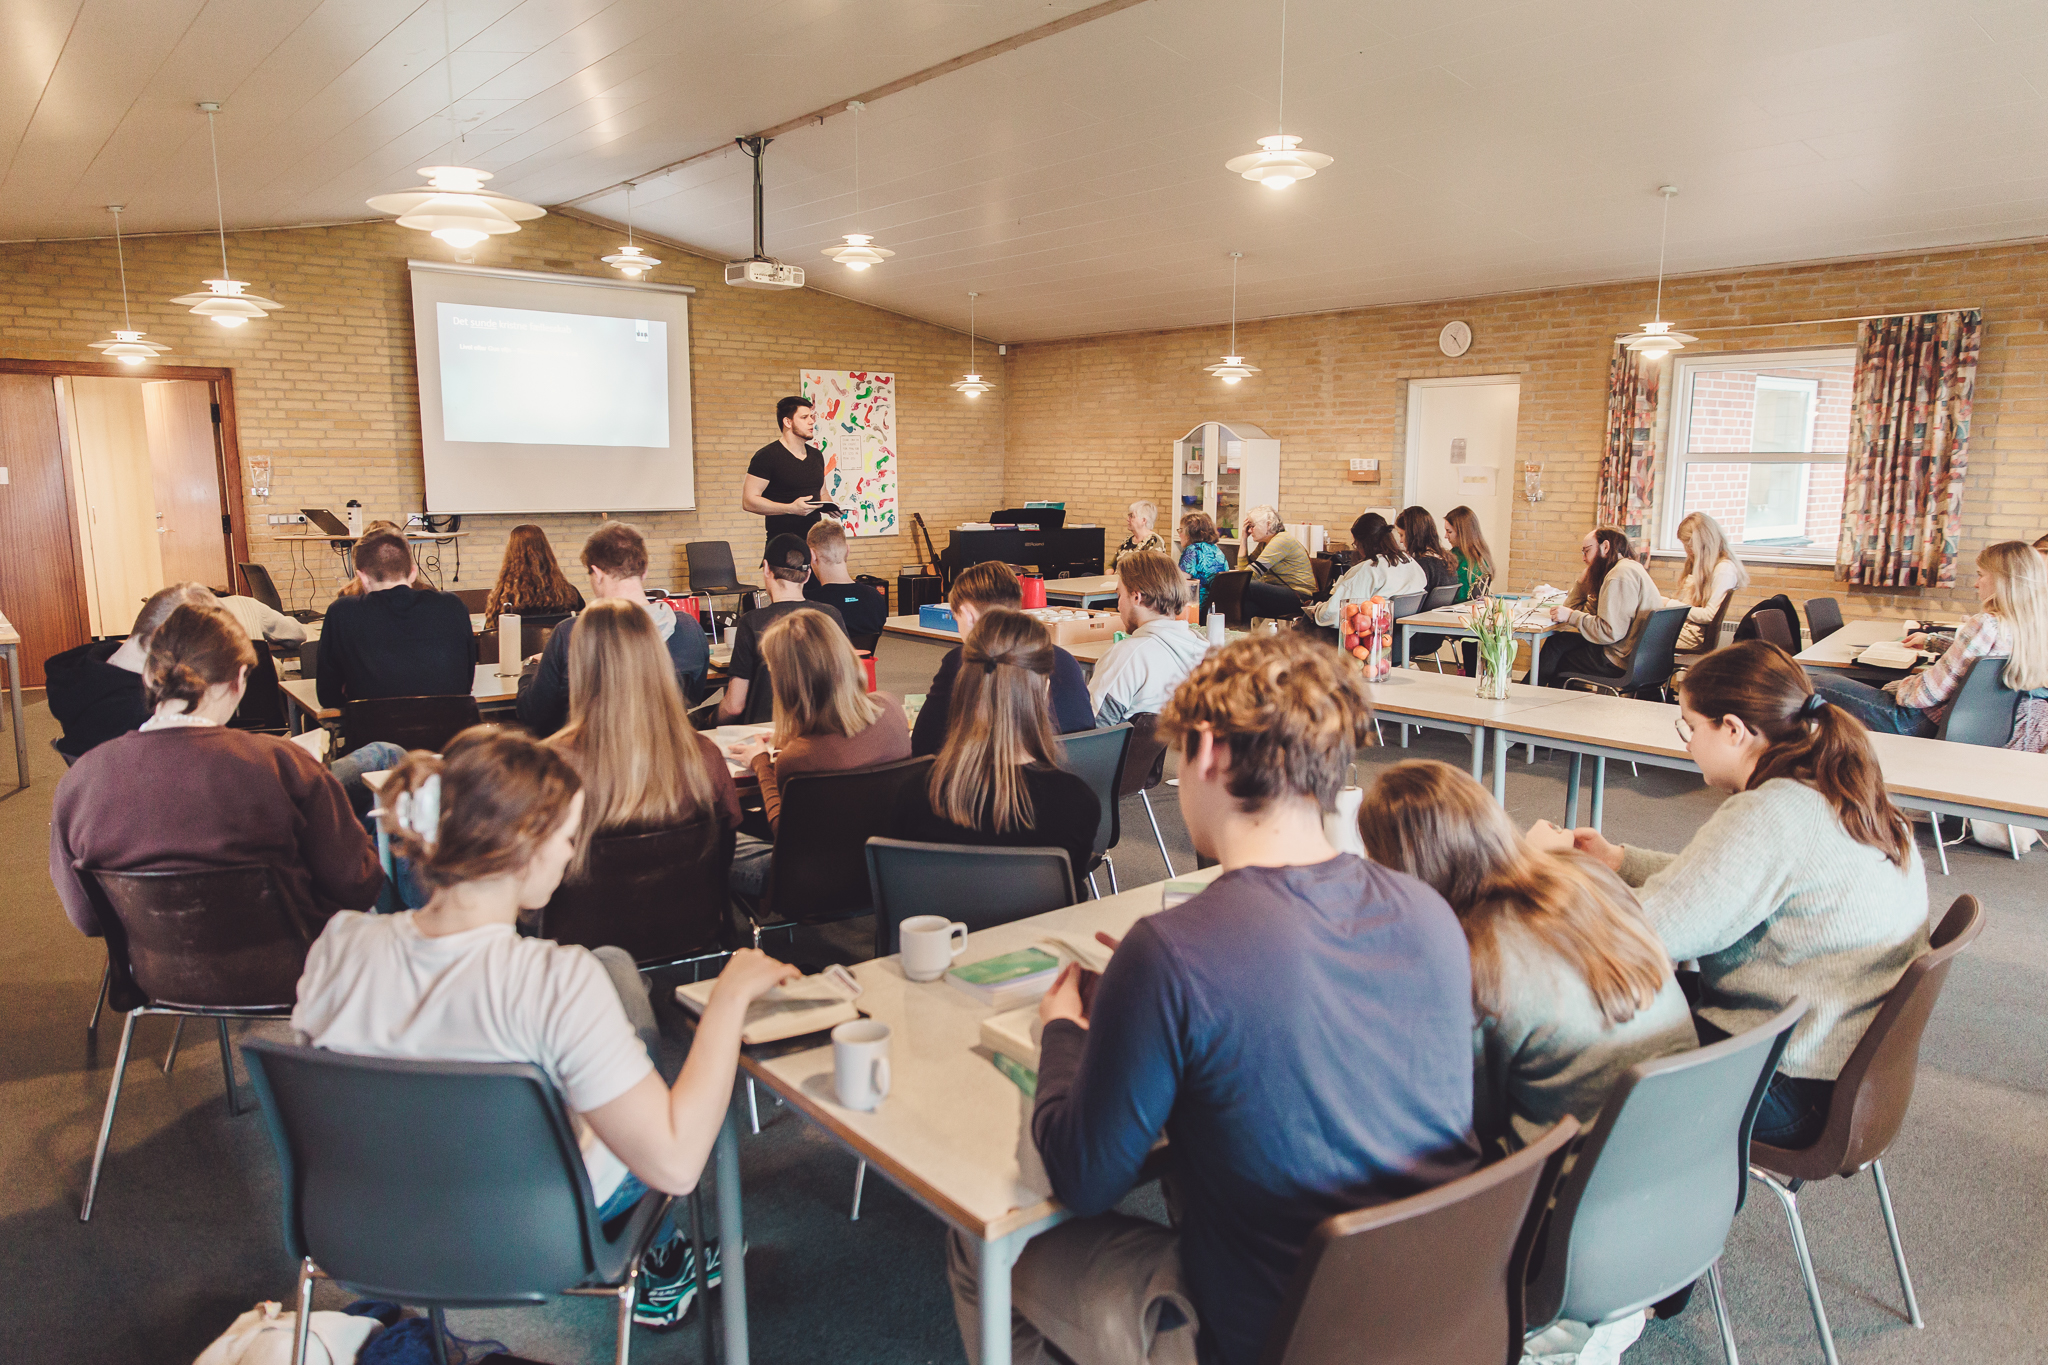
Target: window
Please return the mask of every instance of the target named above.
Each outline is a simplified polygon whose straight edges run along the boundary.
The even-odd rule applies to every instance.
[[[1710,514],[1749,556],[1832,562],[1839,535],[1848,448],[1854,348],[1804,351],[1675,356],[1667,401],[1670,410],[1657,549],[1683,553],[1675,531],[1687,513]]]

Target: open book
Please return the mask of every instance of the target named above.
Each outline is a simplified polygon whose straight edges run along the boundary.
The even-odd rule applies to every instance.
[[[748,1007],[741,1035],[741,1044],[750,1045],[779,1041],[828,1029],[860,1017],[854,1002],[862,989],[848,971],[836,964],[822,973],[771,989]],[[674,993],[679,1005],[701,1017],[716,983],[714,979],[678,985]]]
[[[1899,642],[1881,641],[1867,646],[1857,658],[1857,662],[1875,667],[1903,670],[1913,668],[1920,661],[1920,652]]]

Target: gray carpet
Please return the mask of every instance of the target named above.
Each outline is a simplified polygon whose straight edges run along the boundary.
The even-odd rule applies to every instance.
[[[110,1016],[94,1049],[84,1032],[103,958],[63,920],[46,874],[49,803],[63,767],[47,745],[56,728],[31,693],[32,788],[0,799],[0,1002],[8,1045],[0,1057],[0,1263],[8,1290],[5,1358],[42,1362],[188,1362],[241,1311],[262,1298],[289,1298],[294,1272],[281,1247],[275,1164],[257,1117],[230,1118],[223,1103],[217,1046],[195,1025],[171,1078],[157,1071],[170,1024],[142,1024],[92,1224],[77,1218],[120,1025]],[[1986,901],[1990,927],[1955,967],[1926,1040],[1914,1110],[1887,1164],[1928,1328],[1917,1333],[1904,1320],[1874,1194],[1867,1178],[1810,1188],[1804,1202],[1827,1303],[1846,1362],[2048,1361],[2048,1328],[2035,1305],[2048,1286],[2042,1169],[2048,1168],[2048,1042],[2048,910],[2038,849],[2024,861],[1968,846],[1951,852],[1955,875],[1931,880],[1937,906],[1968,889]],[[941,1227],[880,1177],[869,1180],[860,1223],[846,1220],[854,1161],[797,1116],[769,1107],[761,1134],[742,1143],[754,1355],[761,1361],[956,1362],[963,1359],[943,1283]],[[1768,1196],[1753,1197],[1737,1221],[1724,1265],[1742,1357],[1757,1365],[1820,1359],[1782,1219]],[[458,1333],[499,1338],[525,1357],[566,1365],[612,1359],[610,1305],[566,1298],[542,1309],[450,1315]],[[1606,828],[1617,839],[1676,848],[1719,799],[1682,773],[1613,772]],[[1653,1325],[1626,1360],[1647,1365],[1720,1359],[1710,1313],[1699,1302],[1675,1321]],[[1553,755],[1529,767],[1515,757],[1508,802],[1518,821],[1561,817],[1564,760]],[[1118,874],[1127,888],[1164,875],[1141,806],[1126,802]],[[884,687],[922,692],[940,651],[894,638],[882,651]],[[695,1320],[671,1334],[635,1332],[635,1360],[697,1361]],[[1171,787],[1153,801],[1180,869],[1193,863]],[[1407,754],[1465,762],[1462,738],[1421,735]],[[1393,746],[1361,760],[1361,778],[1403,754]],[[1131,1207],[1157,1212],[1141,1190]],[[321,1307],[345,1300],[323,1286]]]

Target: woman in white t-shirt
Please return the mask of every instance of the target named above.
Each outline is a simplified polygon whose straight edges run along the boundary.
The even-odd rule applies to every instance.
[[[1366,601],[1375,596],[1394,597],[1428,592],[1429,580],[1425,570],[1406,550],[1397,528],[1373,512],[1362,515],[1351,527],[1358,561],[1335,583],[1328,599],[1313,608],[1315,624],[1330,627],[1338,625],[1343,605]]]
[[[1748,583],[1750,577],[1717,521],[1709,514],[1694,512],[1681,519],[1676,536],[1685,549],[1686,557],[1677,597],[1664,599],[1667,606],[1685,606],[1690,609],[1676,646],[1680,652],[1698,652],[1730,593]]]
[[[571,1112],[602,1219],[624,1213],[651,1187],[681,1196],[695,1188],[724,1118],[736,1070],[741,1025],[749,1003],[798,972],[752,949],[736,953],[721,975],[676,1084],[665,1085],[651,1058],[657,1030],[645,987],[627,954],[613,947],[591,950],[518,935],[521,914],[545,906],[575,853],[584,800],[579,779],[562,757],[524,735],[479,726],[461,734],[441,757],[416,751],[395,769],[380,795],[385,826],[432,895],[424,909],[391,915],[336,913],[311,949],[298,988],[293,1025],[311,1045],[357,1055],[536,1064],[549,1074]],[[690,1249],[670,1224],[643,1262],[634,1320],[663,1327],[680,1320],[694,1294]],[[714,1255],[706,1279],[718,1282]]]

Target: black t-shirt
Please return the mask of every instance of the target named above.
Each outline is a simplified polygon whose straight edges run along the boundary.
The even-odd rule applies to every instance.
[[[1034,817],[1029,828],[997,832],[985,813],[975,827],[959,826],[933,810],[927,779],[907,783],[900,789],[890,824],[894,836],[911,841],[1009,847],[1060,847],[1067,850],[1075,882],[1081,882],[1089,871],[1101,815],[1100,801],[1086,781],[1070,771],[1030,765],[1022,769]]]
[[[853,635],[870,635],[882,633],[887,616],[887,599],[884,591],[869,584],[857,583],[820,583],[813,579],[805,584],[804,593],[806,600],[835,607],[840,613],[847,631]]]
[[[763,631],[776,620],[794,611],[815,609],[829,616],[845,631],[845,622],[835,605],[805,601],[785,601],[774,603],[744,614],[737,620],[732,637],[732,652],[727,671],[731,678],[752,682],[759,667],[758,638]]]
[[[788,503],[822,495],[824,475],[824,457],[819,447],[806,445],[804,459],[798,461],[778,439],[759,449],[751,460],[746,474],[768,480],[762,496],[770,502]],[[798,515],[771,515],[766,518],[766,538],[786,533],[802,537],[819,518],[820,512]]]

